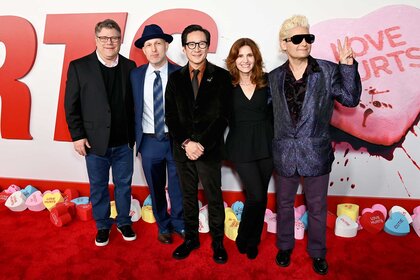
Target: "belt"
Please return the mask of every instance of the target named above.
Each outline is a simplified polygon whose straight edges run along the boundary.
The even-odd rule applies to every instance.
[[[152,133],[143,133],[143,135],[154,138],[157,138],[156,134]],[[169,133],[164,133],[165,137],[168,138],[169,137]]]

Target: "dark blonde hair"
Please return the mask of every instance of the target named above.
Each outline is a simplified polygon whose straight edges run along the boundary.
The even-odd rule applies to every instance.
[[[233,44],[226,59],[227,68],[230,73],[232,77],[232,84],[236,87],[239,83],[240,76],[238,68],[236,66],[236,60],[238,56],[240,48],[244,46],[249,46],[253,54],[255,60],[253,69],[251,71],[251,82],[256,84],[257,89],[261,88],[267,85],[265,74],[263,70],[263,65],[262,56],[259,49],[257,44],[251,39],[247,38],[240,38]]]

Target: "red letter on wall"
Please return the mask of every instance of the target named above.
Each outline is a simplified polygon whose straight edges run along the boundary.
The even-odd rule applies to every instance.
[[[111,18],[117,22],[120,26],[122,39],[124,34],[126,23],[127,13],[97,13],[93,14],[67,14],[47,15],[44,39],[44,44],[65,44],[66,46],[64,57],[59,96],[54,140],[59,141],[71,141],[66,122],[64,108],[64,98],[68,67],[70,61],[88,54],[95,50],[95,37],[94,29],[96,24],[104,19]]]
[[[209,53],[215,53],[218,45],[218,30],[215,21],[207,14],[200,11],[188,9],[173,9],[162,11],[148,18],[141,26],[136,33],[130,49],[130,59],[134,60],[138,66],[148,62],[142,51],[134,46],[134,42],[139,38],[140,38],[145,26],[154,23],[159,25],[166,34],[181,34],[185,27],[186,27],[192,23],[201,25],[201,26],[209,31],[211,35],[211,43],[209,49]]]
[[[11,16],[0,16],[0,41],[4,43],[6,51],[6,57],[3,65],[0,69],[0,93],[2,105],[1,114],[1,137],[11,139],[32,139],[29,130],[31,103],[31,98],[30,91],[26,84],[18,80],[26,75],[31,69],[34,63],[37,49],[37,42],[36,33],[31,23],[21,17]]]

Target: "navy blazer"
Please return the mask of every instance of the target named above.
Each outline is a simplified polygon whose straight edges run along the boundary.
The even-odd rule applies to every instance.
[[[206,67],[201,81],[196,100],[194,97],[188,64],[172,74],[169,78],[165,94],[165,119],[171,135],[174,141],[174,160],[183,162],[188,160],[184,150],[181,148],[181,144],[188,138],[201,144],[205,149],[204,153],[198,160],[203,160],[220,161],[223,157],[223,135],[228,123],[229,113],[231,106],[232,87],[230,73],[223,69],[206,61]]]
[[[274,120],[273,159],[276,170],[281,176],[290,177],[297,173],[302,176],[320,176],[330,172],[334,156],[331,143],[330,130],[330,122],[333,112],[335,100],[347,107],[354,107],[358,105],[362,90],[361,82],[356,62],[352,65],[338,65],[328,61],[316,59],[321,71],[312,73],[308,77],[306,92],[299,119],[295,127],[290,115],[284,91],[284,85],[286,70],[286,63],[270,72],[269,77],[269,83],[272,96]]]
[[[91,147],[90,152],[101,156],[105,155],[109,141],[111,129],[111,112],[108,97],[96,52],[96,51],[86,56],[70,62],[68,70],[64,102],[67,122],[69,131],[73,141],[87,138]],[[121,70],[122,92],[124,102],[127,124],[127,138],[131,148],[134,144],[134,110],[133,101],[131,93],[130,71],[136,67],[135,62],[120,55],[118,61]]]
[[[136,151],[136,155],[138,154],[140,147],[143,135],[143,129],[142,124],[144,105],[144,89],[145,75],[149,64],[145,64],[137,68],[132,71],[130,76],[131,78],[133,98],[134,99],[135,125],[135,133]],[[170,74],[175,71],[182,67],[168,62],[168,80]]]

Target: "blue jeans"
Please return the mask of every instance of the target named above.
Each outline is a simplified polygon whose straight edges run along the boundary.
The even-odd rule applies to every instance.
[[[116,222],[118,227],[125,225],[131,225],[131,217],[129,216],[131,201],[131,186],[133,171],[133,152],[127,144],[116,147],[108,148],[105,156],[101,156],[91,153],[85,156],[90,185],[90,200],[92,204],[93,216],[96,222],[97,229],[110,229],[114,221],[110,217],[109,173],[112,166],[112,172],[113,182],[115,186],[114,190],[114,194],[117,212]]]

